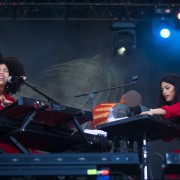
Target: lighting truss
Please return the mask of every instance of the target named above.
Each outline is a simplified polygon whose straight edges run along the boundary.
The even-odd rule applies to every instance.
[[[158,7],[163,8],[169,7],[173,9],[180,7],[180,3],[178,1],[168,0],[5,0],[0,2],[0,20],[68,20],[72,21],[79,20],[91,20],[98,21],[96,20],[113,21],[147,21],[151,19],[154,13],[154,8]]]

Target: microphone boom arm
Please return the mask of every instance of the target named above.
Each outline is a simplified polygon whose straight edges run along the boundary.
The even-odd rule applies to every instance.
[[[91,92],[89,92],[82,94],[77,95],[74,97],[79,97],[89,95],[90,93],[97,94],[97,93],[106,91],[115,89],[124,87],[132,85],[135,85],[136,83],[136,81],[133,81],[133,82],[126,84],[114,87],[100,90],[95,91]]]
[[[56,101],[52,98],[39,90],[35,87],[32,86],[28,83],[24,81],[23,83],[32,89],[37,92],[48,100],[48,102],[52,103],[56,103],[56,104],[60,105],[60,103]]]

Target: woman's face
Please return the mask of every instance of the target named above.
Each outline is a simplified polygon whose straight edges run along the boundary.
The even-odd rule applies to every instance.
[[[175,90],[175,86],[166,82],[162,82],[161,85],[162,94],[167,102],[172,102],[174,99],[176,94]]]
[[[6,65],[4,64],[0,64],[0,85],[1,87],[5,87],[6,84],[9,76],[9,71]]]

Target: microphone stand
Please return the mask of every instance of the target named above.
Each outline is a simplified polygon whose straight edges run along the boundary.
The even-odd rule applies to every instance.
[[[31,86],[30,84],[25,81],[23,81],[23,83],[35,91],[41,95],[46,98],[53,108],[53,105],[54,103],[58,105],[60,105],[58,106],[62,108],[60,110],[64,109],[64,106],[60,104],[60,103],[56,101],[52,98],[39,90],[35,87]]]
[[[24,81],[23,82],[23,83],[35,91],[38,92],[38,93],[46,98],[47,98],[48,102],[48,104],[43,105],[35,109],[29,117],[27,117],[27,118],[23,123],[23,124],[20,128],[19,130],[22,132],[23,131],[25,131],[25,129],[30,122],[37,113],[37,112],[46,108],[50,108],[49,107],[53,109],[53,110],[57,110],[59,111],[65,109],[65,107],[50,97],[48,96],[44,93],[39,90],[35,87],[32,86],[28,83]]]
[[[74,97],[78,97],[87,96],[88,94],[89,99],[89,103],[91,112],[93,112],[94,95],[95,94],[99,93],[100,92],[104,92],[109,90],[118,89],[116,88],[121,88],[132,85],[135,85],[138,79],[138,76],[134,76],[133,78],[132,76],[131,83],[126,84],[110,88],[99,90],[85,93],[74,96]]]
[[[39,111],[44,109],[47,108],[51,107],[52,109],[60,111],[61,110],[65,109],[65,107],[50,97],[48,96],[44,93],[39,90],[35,87],[32,86],[28,83],[24,81],[26,80],[23,80],[23,83],[38,93],[43,96],[48,100],[48,104],[43,105],[37,108],[27,117],[26,118],[22,124],[17,130],[10,132],[9,136],[8,134],[10,140],[24,153],[26,154],[29,153],[25,147],[12,135],[16,134],[18,132],[24,132],[26,128],[32,120],[34,117]]]

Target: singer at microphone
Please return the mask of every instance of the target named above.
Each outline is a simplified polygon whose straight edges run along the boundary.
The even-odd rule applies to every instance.
[[[12,76],[14,77],[10,76],[8,78],[8,82],[10,83],[23,82],[27,79],[25,76]]]
[[[17,93],[22,88],[20,88],[23,83],[25,74],[24,65],[20,62],[18,58],[14,57],[8,57],[0,56],[0,110],[4,109],[5,108],[15,102],[15,100],[12,96],[12,95]],[[17,146],[10,142],[9,137],[3,136],[0,140],[0,150],[2,150],[2,152],[9,153],[19,153],[21,152]],[[11,83],[14,82],[17,81],[17,83]],[[18,79],[22,78],[21,79],[21,80]],[[15,78],[18,77],[20,78]]]
[[[15,100],[12,96],[12,95],[18,93],[16,92],[20,91],[20,88],[26,78],[25,76],[25,72],[23,64],[15,57],[2,57],[4,56],[0,57],[0,110],[9,105],[13,103]],[[14,83],[15,82],[17,83]]]

